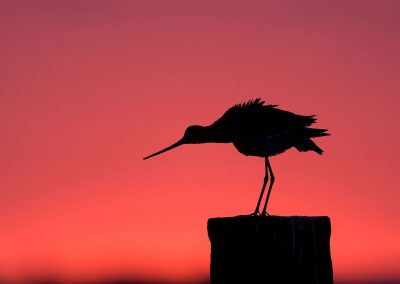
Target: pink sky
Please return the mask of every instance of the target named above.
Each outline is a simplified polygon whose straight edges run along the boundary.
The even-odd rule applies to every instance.
[[[109,275],[129,275],[170,279],[174,281],[208,276],[210,248],[205,225],[208,218],[251,213],[256,203],[264,175],[263,159],[243,156],[230,144],[187,145],[145,162],[141,158],[177,141],[189,124],[207,125],[219,118],[228,107],[258,97],[298,114],[318,114],[317,127],[329,129],[332,136],[316,139],[317,144],[326,151],[323,156],[291,150],[270,160],[277,178],[270,202],[270,213],[277,215],[329,215],[332,222],[331,247],[335,279],[399,279],[400,239],[400,195],[397,184],[400,140],[399,127],[400,3],[396,1],[274,1],[18,1],[2,1],[0,5],[0,134],[0,277],[15,279],[40,275],[56,275],[62,278],[88,278]]]

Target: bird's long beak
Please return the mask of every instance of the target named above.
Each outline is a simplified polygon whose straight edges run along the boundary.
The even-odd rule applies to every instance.
[[[183,144],[182,139],[177,142],[166,148],[155,153],[143,158],[145,160],[152,157],[160,154],[170,150],[179,146]]]

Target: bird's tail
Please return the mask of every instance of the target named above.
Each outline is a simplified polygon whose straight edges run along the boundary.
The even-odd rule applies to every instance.
[[[321,155],[323,152],[323,150],[316,145],[311,139],[305,139],[295,145],[295,147],[298,151],[303,152],[309,151],[313,151]]]
[[[306,135],[310,138],[314,137],[318,137],[327,136],[331,134],[327,133],[328,130],[324,129],[310,128],[306,128]]]

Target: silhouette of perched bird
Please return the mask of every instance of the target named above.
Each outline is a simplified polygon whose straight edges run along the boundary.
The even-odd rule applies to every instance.
[[[253,215],[260,215],[259,211],[260,205],[268,180],[270,180],[268,191],[261,215],[267,215],[266,209],[270,195],[275,179],[268,157],[276,155],[281,153],[294,146],[299,152],[313,151],[319,154],[323,154],[323,150],[314,143],[311,138],[330,135],[326,129],[309,128],[316,120],[315,115],[311,115],[307,116],[295,114],[291,112],[278,109],[276,105],[264,105],[265,102],[259,98],[245,103],[236,105],[227,110],[223,116],[209,126],[202,126],[194,125],[187,128],[183,136],[179,141],[164,149],[144,158],[147,159],[177,147],[184,144],[217,143],[232,143],[239,152],[247,156],[255,156],[265,158],[265,176],[261,192]]]

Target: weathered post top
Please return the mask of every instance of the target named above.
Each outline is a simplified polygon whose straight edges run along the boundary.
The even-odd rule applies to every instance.
[[[330,254],[330,244],[331,226],[329,216],[314,217],[296,216],[291,217],[275,216],[239,216],[223,218],[212,218],[208,220],[208,233],[211,244],[211,284],[242,283],[253,284],[257,283],[288,284],[295,283],[320,284],[333,284],[332,264]]]

